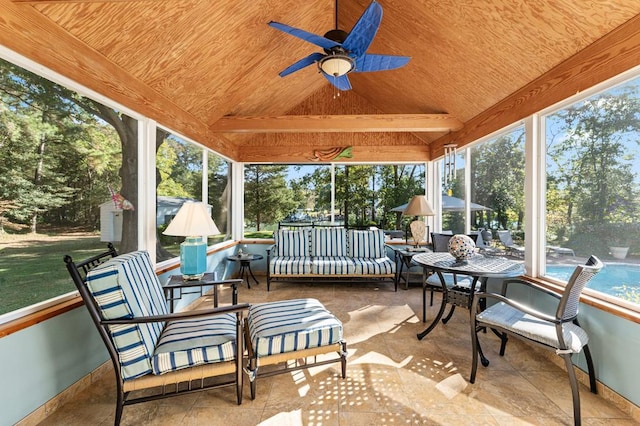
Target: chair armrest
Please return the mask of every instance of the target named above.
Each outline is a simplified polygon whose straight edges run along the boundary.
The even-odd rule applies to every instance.
[[[505,303],[520,311],[545,321],[551,322],[557,324],[562,322],[562,320],[548,314],[536,310],[517,301],[508,298],[499,294],[495,293],[475,292],[471,310],[471,312],[478,312],[477,309],[480,299],[494,299]]]
[[[275,250],[276,246],[274,243],[273,245],[272,245],[266,249],[266,253],[268,257],[269,257],[272,250]]]
[[[206,316],[226,314],[229,313],[239,313],[244,311],[248,311],[250,305],[247,303],[241,303],[243,304],[231,305],[203,310],[199,310],[175,313],[164,315],[146,316],[142,317],[105,320],[100,321],[101,325],[119,325],[145,323],[163,322],[167,321],[197,318]]]

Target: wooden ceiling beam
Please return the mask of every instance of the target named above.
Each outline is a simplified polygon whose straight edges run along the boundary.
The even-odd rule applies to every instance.
[[[449,114],[369,114],[365,115],[312,115],[280,116],[224,116],[212,126],[211,131],[218,133],[324,133],[339,132],[343,133],[362,132],[439,132],[454,131],[462,128],[463,123]]]

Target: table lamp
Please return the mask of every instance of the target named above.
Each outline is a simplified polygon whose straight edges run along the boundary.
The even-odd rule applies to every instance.
[[[435,213],[424,195],[415,195],[410,201],[402,214],[406,216],[433,216]],[[424,240],[427,233],[424,221],[417,219],[410,223],[410,227],[412,236],[416,248],[419,247],[420,242]]]
[[[180,246],[180,269],[184,280],[194,280],[201,279],[206,271],[207,261],[207,254],[206,256],[207,245],[206,236],[221,234],[211,217],[208,213],[204,203],[198,202],[186,201],[181,207],[177,214],[163,233],[165,235],[186,237],[184,242]]]

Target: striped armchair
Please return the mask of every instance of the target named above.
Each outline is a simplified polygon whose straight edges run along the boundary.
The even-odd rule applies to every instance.
[[[232,304],[224,307],[180,313],[170,313],[162,288],[147,252],[138,251],[118,256],[111,245],[110,251],[75,264],[70,256],[64,256],[67,268],[110,354],[116,375],[117,397],[115,424],[119,424],[124,406],[179,394],[185,391],[203,390],[223,386],[235,386],[238,405],[242,402],[242,356],[244,352],[244,339],[242,331],[243,312],[248,312],[249,304]],[[153,392],[147,390],[137,397],[135,391],[156,388]],[[204,382],[206,378],[221,376],[220,380]],[[214,285],[231,283],[222,280]],[[188,382],[188,387],[179,385]]]

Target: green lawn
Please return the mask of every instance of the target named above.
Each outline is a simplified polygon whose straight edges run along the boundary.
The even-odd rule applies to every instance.
[[[44,235],[36,235],[9,242],[5,240],[0,241],[0,315],[5,313],[70,292],[76,289],[67,271],[63,259],[64,255],[69,254],[76,260],[81,260],[106,250],[106,243],[100,241],[99,236],[75,236],[51,237]]]

